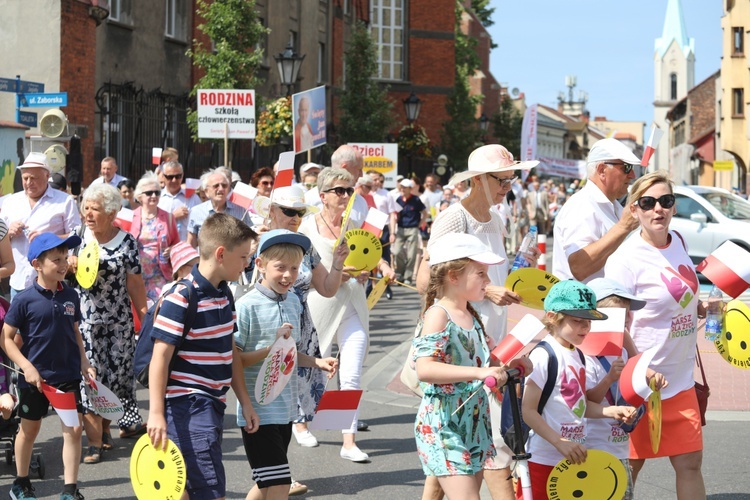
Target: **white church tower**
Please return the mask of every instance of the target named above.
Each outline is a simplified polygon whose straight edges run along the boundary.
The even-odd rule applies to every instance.
[[[694,86],[694,70],[695,62],[694,39],[687,36],[680,0],[668,0],[662,36],[655,41],[654,64],[654,122],[665,132],[651,162],[651,169],[662,169],[669,170],[669,154],[672,147],[666,115],[670,108],[679,100],[686,96],[688,91]]]

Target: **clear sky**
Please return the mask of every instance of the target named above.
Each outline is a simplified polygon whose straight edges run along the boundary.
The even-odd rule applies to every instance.
[[[516,87],[525,94],[527,104],[538,103],[556,107],[558,92],[566,91],[565,75],[575,75],[577,79],[576,95],[578,89],[588,92],[587,107],[592,116],[605,116],[611,120],[651,122],[653,117],[654,77],[654,42],[662,33],[668,0],[492,0],[494,26],[487,28],[498,47],[491,52],[491,71],[497,80],[511,89]],[[695,85],[720,68],[722,43],[721,17],[723,13],[721,0],[681,0],[687,35],[695,39]]]

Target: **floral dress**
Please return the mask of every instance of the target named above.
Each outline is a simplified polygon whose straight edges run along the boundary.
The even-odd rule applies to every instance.
[[[490,414],[488,398],[481,381],[474,380],[470,382],[460,382],[453,384],[439,384],[419,383],[424,395],[416,417],[415,434],[418,453],[425,475],[434,476],[474,475],[483,469],[484,463],[496,455],[492,439]],[[472,330],[466,330],[454,323],[448,314],[448,321],[444,330],[432,334],[416,337],[413,342],[415,360],[420,357],[433,357],[446,364],[481,367],[489,365],[489,351],[483,331],[475,318]],[[459,411],[454,412],[474,391],[478,391]]]
[[[320,264],[320,257],[312,246],[304,257],[300,267],[298,277],[293,286],[293,290],[300,300],[302,307],[302,313],[300,323],[300,341],[298,345],[298,352],[315,357],[320,358],[321,354],[317,332],[311,318],[307,302],[307,296],[310,289],[312,277],[312,270]],[[294,421],[300,423],[312,420],[318,404],[325,389],[326,377],[321,370],[308,367],[298,367],[299,387],[298,404],[299,418]]]
[[[125,410],[124,417],[117,422],[122,429],[142,422],[136,398],[133,368],[133,360],[135,345],[134,325],[130,299],[126,285],[128,274],[141,274],[141,269],[135,237],[121,230],[112,240],[100,245],[98,277],[92,286],[87,289],[77,284],[76,288],[80,295],[82,319],[80,327],[87,359],[96,370],[98,380],[113,391],[121,401]],[[93,407],[83,393],[83,404],[89,411],[93,411]],[[89,231],[84,236],[83,247],[94,238]]]
[[[162,249],[167,243],[165,237],[163,242],[159,242],[157,229],[164,231],[164,227],[158,229],[157,225],[163,225],[163,223],[156,218],[151,219],[143,219],[140,234],[137,239],[143,278],[146,290],[147,299],[155,302],[159,299],[162,289],[167,281],[165,278],[160,266],[160,261],[163,257]]]

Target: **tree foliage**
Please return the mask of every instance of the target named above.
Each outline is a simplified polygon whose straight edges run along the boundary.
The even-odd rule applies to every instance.
[[[490,0],[471,0],[471,8],[480,21],[485,28],[491,26],[495,23],[491,18],[496,9],[493,7],[489,7],[490,3]]]
[[[201,17],[206,21],[197,28],[210,38],[213,44],[206,47],[201,41],[193,40],[194,49],[188,50],[187,55],[191,57],[195,66],[205,71],[205,75],[199,80],[191,92],[191,96],[196,96],[199,89],[255,89],[261,82],[257,74],[263,60],[263,51],[259,46],[259,42],[268,31],[257,18],[255,0],[196,0],[196,15]],[[193,136],[197,136],[197,111],[191,110],[187,115]]]
[[[345,86],[339,97],[339,107],[341,114],[338,130],[341,143],[354,142],[382,142],[387,134],[393,121],[392,112],[393,103],[388,96],[388,87],[379,83],[376,79],[378,75],[377,48],[365,24],[358,21],[353,29],[350,45],[345,52]]]
[[[516,107],[509,96],[506,95],[501,98],[498,112],[492,117],[493,131],[493,135],[497,140],[498,143],[503,145],[513,154],[516,159],[520,159],[521,138],[523,117],[519,110]]]

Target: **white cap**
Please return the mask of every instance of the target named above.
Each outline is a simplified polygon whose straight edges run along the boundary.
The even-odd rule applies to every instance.
[[[305,196],[303,190],[297,185],[281,187],[273,189],[270,199],[262,196],[255,196],[258,201],[258,215],[266,217],[272,203],[287,208],[298,209],[306,209],[306,214],[314,214],[320,211],[319,207],[305,203]]]
[[[312,169],[322,170],[322,166],[312,162],[310,162],[303,164],[300,168],[300,173],[303,174]]]
[[[53,171],[48,163],[47,157],[44,153],[38,152],[30,152],[25,158],[23,164],[17,166],[18,169],[31,168],[44,168],[50,173]]]
[[[635,156],[631,150],[621,142],[613,138],[606,138],[598,141],[593,145],[588,155],[587,162],[601,162],[609,160],[619,160],[623,162],[636,165],[640,164],[641,160]]]
[[[411,179],[402,179],[399,183],[399,185],[404,187],[411,188],[415,185]]]
[[[450,261],[467,258],[480,263],[488,265],[493,265],[502,263],[505,259],[494,253],[475,236],[473,235],[461,233],[448,233],[438,238],[430,245],[429,254],[429,264],[431,266]]]

